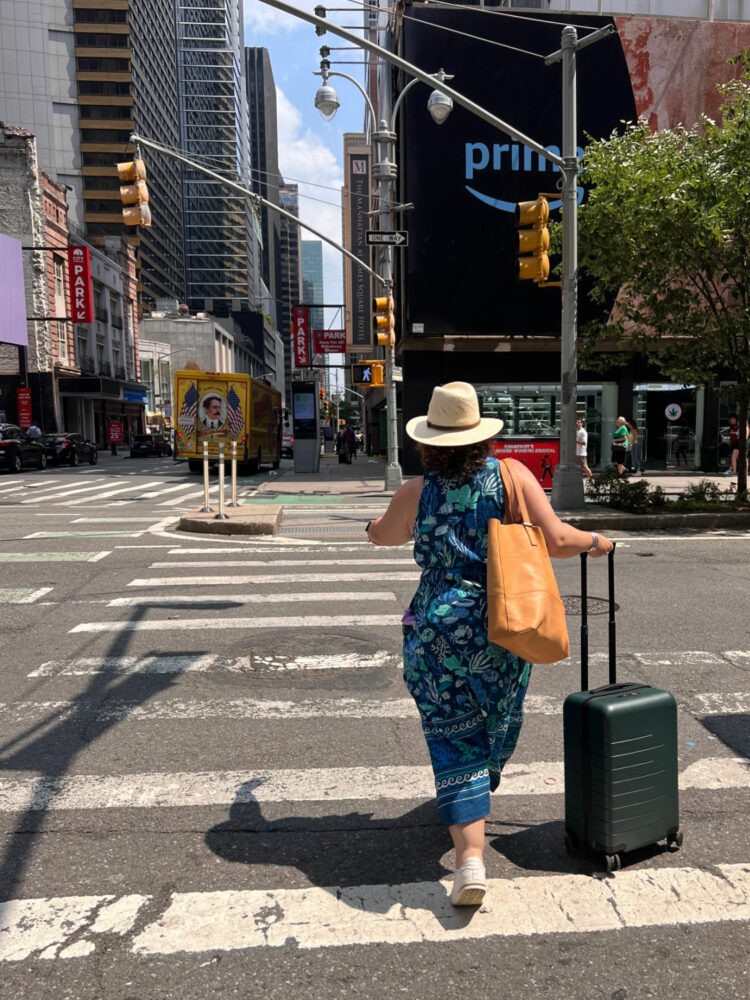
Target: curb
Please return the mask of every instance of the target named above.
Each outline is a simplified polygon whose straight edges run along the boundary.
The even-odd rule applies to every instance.
[[[198,510],[189,512],[181,516],[176,529],[191,532],[216,534],[277,535],[283,516],[282,505],[268,504],[254,507],[251,511],[244,508],[237,509],[233,508],[225,509],[227,520],[217,520],[215,512],[203,513]]]
[[[586,514],[578,516],[574,515],[564,517],[565,522],[582,530],[608,530],[614,528],[622,530],[641,530],[691,528],[750,528],[750,512],[707,512],[672,514],[654,514],[612,513],[608,511],[597,517]]]

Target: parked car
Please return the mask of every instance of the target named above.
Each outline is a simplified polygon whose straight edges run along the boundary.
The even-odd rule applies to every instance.
[[[63,431],[55,434],[46,434],[38,439],[45,449],[49,461],[56,465],[67,464],[78,467],[85,459],[91,466],[98,462],[98,454],[96,445],[88,441],[80,433]]]
[[[152,455],[160,456],[170,456],[173,452],[170,444],[165,436],[158,434],[148,434],[134,435],[130,450],[130,458]]]
[[[285,432],[282,434],[281,457],[293,458],[294,438],[290,432]]]
[[[0,425],[0,468],[5,468],[14,473],[20,473],[24,467],[33,466],[43,469],[47,467],[47,455],[44,447],[38,443],[38,439],[29,438],[25,431],[15,425],[4,423]]]

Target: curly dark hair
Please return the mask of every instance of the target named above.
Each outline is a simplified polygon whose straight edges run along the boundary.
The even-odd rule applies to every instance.
[[[474,444],[456,447],[432,446],[419,442],[415,444],[425,472],[435,472],[443,478],[451,480],[463,480],[472,478],[483,466],[487,457],[492,454],[492,438]]]

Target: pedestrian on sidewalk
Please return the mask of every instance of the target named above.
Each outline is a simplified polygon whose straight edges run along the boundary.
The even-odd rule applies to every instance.
[[[615,429],[612,436],[612,451],[611,453],[612,463],[616,465],[620,476],[625,475],[625,458],[628,441],[628,431],[626,418],[622,416],[617,418]]]
[[[631,460],[631,467],[635,474],[640,475],[642,474],[639,439],[639,432],[636,423],[632,420],[627,423],[628,429],[629,452]]]
[[[588,434],[582,419],[578,418],[576,424],[576,460],[586,478],[590,479],[593,475],[590,468],[587,463],[587,448]]]
[[[404,679],[418,707],[434,773],[438,808],[455,847],[456,874],[450,897],[455,906],[479,904],[487,891],[484,865],[485,821],[490,812],[490,794],[500,783],[502,769],[512,754],[520,732],[531,665],[489,641],[487,615],[487,561],[488,520],[504,518],[506,500],[498,461],[492,455],[492,440],[504,424],[497,418],[481,418],[475,388],[462,381],[434,388],[427,415],[410,419],[405,431],[416,442],[426,474],[408,481],[396,492],[385,515],[367,524],[368,539],[376,545],[402,545],[414,539],[414,556],[422,571],[420,583],[404,620]],[[610,551],[613,544],[605,537],[576,529],[559,520],[533,474],[520,462],[511,463],[532,520],[542,528],[551,555],[565,559],[586,551],[598,556]]]

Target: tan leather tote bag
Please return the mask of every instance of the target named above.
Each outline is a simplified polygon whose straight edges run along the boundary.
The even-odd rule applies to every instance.
[[[564,610],[542,529],[531,524],[521,488],[508,462],[504,460],[499,463],[505,491],[505,524],[494,518],[488,521],[487,587],[488,633],[490,641],[533,663],[552,663],[568,658],[570,646]],[[513,515],[514,506],[520,513],[520,522]]]

